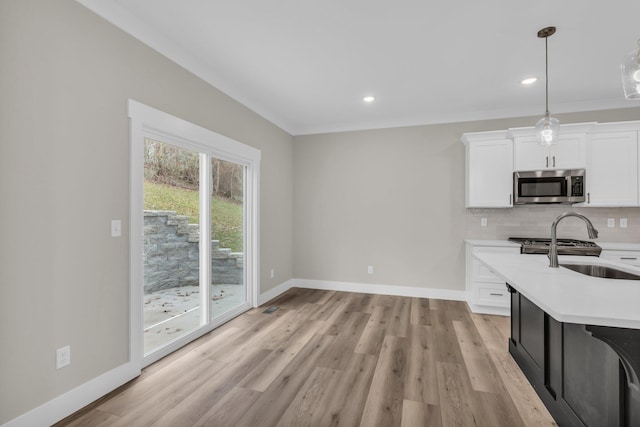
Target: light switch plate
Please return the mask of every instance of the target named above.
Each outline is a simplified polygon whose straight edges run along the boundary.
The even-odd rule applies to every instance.
[[[111,223],[111,237],[120,237],[121,235],[121,220],[112,220]]]
[[[608,218],[607,221],[607,227],[610,228],[615,228],[615,218]]]

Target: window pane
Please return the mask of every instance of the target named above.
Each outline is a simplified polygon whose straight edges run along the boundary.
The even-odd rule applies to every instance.
[[[144,155],[144,340],[144,354],[148,353],[200,327],[199,238],[199,153],[145,138]]]
[[[243,219],[244,211],[244,167],[234,163],[212,158],[211,162],[212,184],[211,207],[211,225],[212,235],[211,258],[212,263],[210,316],[213,318],[245,302],[244,251]]]

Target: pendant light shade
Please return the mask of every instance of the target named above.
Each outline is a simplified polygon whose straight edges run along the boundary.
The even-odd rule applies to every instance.
[[[544,146],[549,146],[557,143],[559,134],[559,120],[550,116],[548,98],[549,98],[548,93],[548,50],[547,41],[548,37],[554,34],[557,29],[554,27],[547,27],[540,30],[537,34],[538,38],[545,38],[545,81],[546,79],[545,102],[546,107],[545,116],[536,123],[536,136],[539,143]]]
[[[551,117],[547,110],[544,117],[539,120],[536,124],[536,137],[541,145],[545,146],[549,146],[556,143],[558,138],[559,133],[559,129],[560,123],[558,119]]]
[[[638,40],[638,47],[629,53],[625,58],[621,66],[622,79],[625,96],[626,99],[635,100],[640,100],[640,40]]]

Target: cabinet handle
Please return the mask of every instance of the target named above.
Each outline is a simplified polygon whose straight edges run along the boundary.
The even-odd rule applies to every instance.
[[[501,293],[490,293],[490,296],[503,296],[503,294]]]
[[[509,194],[509,206],[512,206],[512,194]]]
[[[555,169],[556,165],[555,155],[552,157],[553,161],[553,166]]]
[[[549,156],[546,156],[546,166],[548,169],[549,165]]]
[[[637,257],[620,257],[621,260],[637,260]]]
[[[587,193],[587,204],[590,204],[590,193]]]

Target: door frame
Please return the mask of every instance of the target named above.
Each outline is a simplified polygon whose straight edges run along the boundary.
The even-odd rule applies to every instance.
[[[150,364],[214,329],[218,326],[252,307],[258,307],[259,283],[259,210],[260,166],[261,152],[257,149],[129,98],[128,103],[128,115],[130,119],[130,229],[129,332],[129,361],[141,368]],[[143,147],[145,136],[168,143],[179,142],[194,150],[228,161],[245,166],[244,201],[244,251],[245,287],[248,303],[226,313],[215,322],[211,322],[169,344],[163,349],[145,357],[143,346],[143,293],[144,273],[143,240],[144,236],[143,203],[144,168]]]

